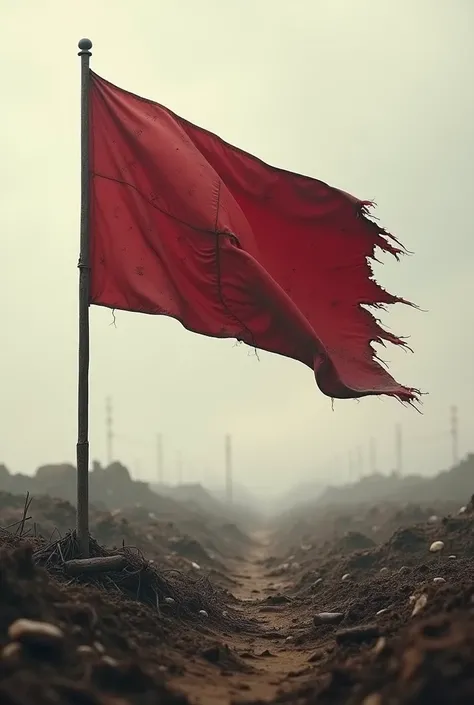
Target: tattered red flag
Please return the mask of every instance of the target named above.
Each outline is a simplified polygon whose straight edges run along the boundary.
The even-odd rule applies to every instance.
[[[120,89],[91,71],[90,100],[91,216],[91,274],[90,303],[111,308],[173,317],[190,331],[218,338],[233,337],[249,345],[298,360],[313,369],[321,391],[332,398],[356,398],[368,395],[390,395],[409,402],[417,399],[418,391],[398,384],[376,358],[372,342],[404,344],[402,340],[386,332],[362,305],[378,306],[404,301],[382,290],[374,280],[370,261],[377,247],[396,256],[402,251],[399,242],[366,217],[369,204],[317,180],[274,168],[172,113],[168,108]]]

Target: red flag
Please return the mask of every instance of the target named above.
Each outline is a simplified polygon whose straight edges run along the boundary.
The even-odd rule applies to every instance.
[[[368,204],[322,182],[270,166],[188,122],[158,104],[126,92],[91,72],[90,105],[91,203],[91,303],[117,309],[174,317],[191,331],[213,337],[233,337],[254,347],[299,360],[314,370],[321,391],[334,399],[386,394],[408,402],[417,398],[417,390],[399,385],[378,362],[371,343],[405,343],[384,330],[362,305],[382,306],[402,300],[381,289],[373,279],[370,261],[376,246],[397,256],[401,250],[398,242],[366,217]]]

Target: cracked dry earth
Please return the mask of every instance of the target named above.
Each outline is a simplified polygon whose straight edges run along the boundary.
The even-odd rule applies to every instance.
[[[190,702],[197,705],[223,705],[227,703],[241,702],[272,701],[276,695],[294,690],[298,684],[310,670],[308,660],[314,651],[314,642],[312,648],[294,645],[294,636],[301,622],[297,607],[290,599],[283,596],[286,585],[283,580],[278,581],[278,596],[275,595],[274,577],[269,576],[265,563],[269,550],[269,538],[265,533],[252,536],[255,543],[246,560],[234,561],[230,568],[230,575],[238,584],[231,592],[239,602],[233,607],[247,619],[255,620],[256,628],[249,633],[244,632],[225,636],[220,635],[220,639],[246,666],[245,670],[229,670],[212,668],[201,661],[194,661],[188,665],[185,674],[169,681],[170,686],[188,696]]]

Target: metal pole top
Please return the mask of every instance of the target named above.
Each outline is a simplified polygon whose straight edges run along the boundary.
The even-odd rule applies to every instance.
[[[80,56],[84,55],[88,55],[91,56],[92,43],[90,39],[86,38],[82,38],[78,43],[78,47],[80,50],[78,54]]]

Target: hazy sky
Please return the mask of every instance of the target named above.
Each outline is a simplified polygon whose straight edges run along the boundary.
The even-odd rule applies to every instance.
[[[105,397],[114,397],[115,452],[140,477],[152,480],[156,472],[156,433],[163,432],[167,478],[176,479],[176,452],[182,451],[185,478],[218,483],[222,474],[224,433],[233,433],[235,473],[243,483],[273,491],[304,479],[348,476],[348,453],[362,446],[366,471],[370,436],[376,437],[378,466],[385,471],[393,467],[394,424],[403,424],[406,470],[432,472],[450,462],[449,407],[459,405],[461,452],[468,450],[473,422],[474,345],[473,318],[474,76],[474,0],[179,0],[162,4],[149,0],[41,0],[2,0],[2,78],[0,284],[1,349],[0,458],[14,471],[30,472],[47,461],[74,461],[76,436],[77,270],[79,219],[79,67],[76,42],[85,35],[93,40],[93,70],[120,86],[163,103],[185,117],[275,165],[308,174],[378,204],[377,216],[415,255],[377,268],[377,278],[386,288],[418,303],[427,314],[396,305],[385,319],[396,333],[410,336],[415,355],[389,349],[383,353],[398,381],[427,390],[422,417],[392,400],[339,401],[334,404],[319,392],[311,371],[297,362],[261,353],[259,362],[249,348],[193,335],[172,320],[118,312],[114,328],[109,310],[91,309],[91,457],[105,460]]]

